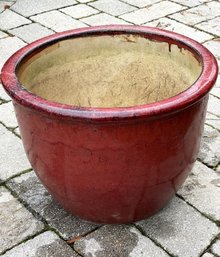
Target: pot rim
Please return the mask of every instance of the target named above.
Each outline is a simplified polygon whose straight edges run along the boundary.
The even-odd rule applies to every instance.
[[[173,113],[186,108],[197,102],[209,92],[217,79],[218,71],[218,67],[216,59],[210,51],[199,43],[185,36],[169,31],[145,26],[123,25],[107,25],[103,26],[96,26],[70,30],[54,34],[43,38],[33,42],[20,49],[7,60],[2,69],[1,74],[1,80],[5,89],[15,102],[19,103],[23,106],[31,108],[51,116],[55,116],[64,119],[91,121],[109,121],[113,122],[119,120],[131,120],[141,118],[149,118]],[[178,47],[188,49],[202,64],[202,70],[200,75],[196,81],[184,91],[172,97],[159,101],[151,103],[126,107],[98,108],[90,107],[82,107],[59,103],[42,98],[30,92],[22,86],[16,75],[16,71],[23,59],[35,53],[58,41],[76,37],[89,36],[93,35],[126,34],[138,34],[144,36],[149,39],[168,43],[169,47],[175,43]]]

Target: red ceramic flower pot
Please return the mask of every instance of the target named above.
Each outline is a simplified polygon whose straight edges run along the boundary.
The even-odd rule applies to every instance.
[[[200,44],[186,37],[175,33],[147,27],[127,26],[102,26],[72,30],[47,37],[30,44],[15,53],[4,65],[1,76],[3,85],[13,101],[25,150],[32,166],[39,178],[56,200],[68,211],[84,219],[101,223],[127,223],[143,219],[155,213],[165,206],[175,194],[186,178],[196,159],[202,134],[209,91],[215,82],[217,74],[217,64],[212,54]]]

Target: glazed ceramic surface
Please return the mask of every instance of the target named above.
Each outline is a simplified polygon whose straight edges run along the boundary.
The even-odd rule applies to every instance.
[[[10,58],[3,67],[1,76],[3,85],[13,100],[24,146],[28,157],[39,178],[53,196],[65,209],[82,218],[99,223],[128,223],[146,218],[163,208],[174,195],[185,180],[196,159],[202,134],[209,91],[215,82],[217,74],[217,64],[212,54],[200,44],[179,34],[148,27],[124,26],[114,25],[79,29],[60,33],[39,40],[21,49]]]

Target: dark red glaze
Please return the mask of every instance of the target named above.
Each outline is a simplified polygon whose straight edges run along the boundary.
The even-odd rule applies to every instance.
[[[214,84],[217,76],[217,63],[212,54],[200,44],[186,37],[175,33],[147,27],[110,25],[106,26],[86,28],[63,32],[39,40],[21,49],[10,58],[3,67],[1,76],[3,85],[13,100],[24,146],[28,157],[35,171],[42,182],[62,206],[73,214],[85,219],[101,223],[127,223],[143,219],[153,214],[165,206],[174,195],[185,180],[196,159],[202,134],[209,91]],[[88,108],[65,105],[43,99],[25,90],[19,82],[15,72],[21,61],[52,43],[66,38],[91,35],[114,34],[135,33],[154,40],[166,42],[190,50],[203,65],[203,70],[198,80],[184,92],[168,99],[150,104],[123,108]]]

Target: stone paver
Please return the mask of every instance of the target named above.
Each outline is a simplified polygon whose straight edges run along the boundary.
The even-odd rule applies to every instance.
[[[1,13],[0,14],[0,29],[5,30],[7,30],[13,28],[18,27],[25,24],[31,23],[31,21],[16,13],[8,9]]]
[[[95,1],[93,0],[77,0],[77,2],[82,3],[87,3]]]
[[[18,126],[14,110],[12,102],[10,100],[10,102],[2,104],[1,106],[0,104],[0,122],[1,122],[7,127],[14,128]]]
[[[210,253],[206,253],[201,256],[202,257],[216,257],[212,254]]]
[[[207,19],[211,19],[219,15],[220,2],[216,1],[217,2],[213,1],[190,9],[188,9],[179,13],[171,15],[170,17],[171,17],[178,21],[185,23],[189,25],[194,25],[203,21],[206,21]],[[210,30],[207,31],[211,32]]]
[[[220,256],[220,240],[219,240],[213,244],[211,248],[212,252],[217,255]]]
[[[214,87],[211,91],[210,93],[216,97],[218,97],[220,100],[220,88]]]
[[[22,15],[28,17],[33,15],[36,14],[52,10],[56,10],[55,9],[64,7],[76,4],[77,2],[74,0],[61,0],[63,1],[57,0],[39,0],[35,1],[25,0],[17,0],[15,4],[12,6],[12,10],[13,10]]]
[[[79,255],[74,252],[70,247],[54,233],[52,232],[45,232],[26,242],[21,244],[9,251],[1,257],[78,257]]]
[[[220,174],[210,169],[206,166],[200,162],[196,162],[195,166],[183,186],[177,193],[182,196],[185,200],[212,219],[216,221],[220,221],[220,206],[219,202],[220,196]]]
[[[220,138],[220,134],[217,130],[212,128],[212,127],[205,125],[205,127],[199,153],[198,157],[201,161],[209,166],[214,167],[220,162],[220,150],[219,146]]]
[[[173,0],[173,1],[183,5],[191,7],[195,6],[208,2],[213,1],[211,0]]]
[[[6,1],[0,1],[0,13],[9,8],[13,3],[14,2]]]
[[[25,43],[21,40],[15,37],[8,37],[6,38],[0,39],[0,51],[1,55],[0,60],[0,70],[7,59],[15,52],[22,47],[25,46]]]
[[[99,11],[85,4],[79,4],[77,5],[61,9],[59,10],[73,17],[74,18],[81,18],[93,15],[94,14],[100,13],[99,12]]]
[[[217,62],[219,68],[220,66],[220,59],[217,59]],[[219,72],[219,74],[220,74],[220,73]],[[219,78],[219,77],[218,76],[218,78]]]
[[[219,25],[220,21],[220,17],[218,17],[216,18],[211,20],[207,22],[208,21],[205,21],[195,26],[202,30],[206,31],[210,33],[212,33],[220,37],[220,29]]]
[[[51,226],[55,229],[61,234],[63,238],[68,239],[75,236],[82,235],[92,230],[97,227],[97,225],[84,221],[69,214],[64,211],[51,197],[51,196],[39,181],[33,171],[28,173],[20,176],[9,181],[7,185],[15,192],[19,194],[20,198],[28,204],[33,210],[41,215],[45,219],[46,219],[50,226]]]
[[[0,253],[6,250],[19,243],[26,238],[35,234],[43,229],[43,223],[35,219],[32,214],[21,205],[11,194],[6,188],[0,186],[0,211],[1,209],[0,216]]]
[[[0,99],[2,99],[4,101],[10,101],[11,99],[8,94],[7,94],[3,88],[1,82],[0,84]]]
[[[211,126],[216,128],[216,129],[220,131],[220,117],[217,116],[209,113],[207,113],[206,118],[206,122],[205,120],[206,124],[207,124]]]
[[[24,152],[24,151],[21,140],[11,132],[7,130],[4,126],[0,124],[0,155],[0,181],[3,180],[3,181],[17,174],[22,171],[29,169],[31,167]]]
[[[153,243],[150,239],[144,236],[135,228],[131,226],[121,225],[116,226],[106,225],[85,237],[79,240],[74,244],[74,248],[81,254],[86,257],[111,257],[115,256],[126,257],[146,257],[144,256],[153,257],[158,257],[156,256],[165,257],[170,256],[164,251]]]
[[[10,30],[9,31],[11,34],[16,36],[20,38],[25,41],[25,42],[30,43],[36,40],[46,36],[50,35],[54,33],[53,31],[37,23],[30,23],[32,24],[25,25],[21,27]]]
[[[220,117],[220,99],[212,95],[209,96],[208,108],[207,110],[211,113],[215,115]]]
[[[85,18],[81,19],[81,21],[87,24],[92,26],[93,25],[99,25],[116,24],[129,24],[129,23],[123,20],[117,18],[108,14],[102,13]]]
[[[220,59],[220,54],[219,50],[220,46],[220,39],[214,39],[210,41],[204,43],[204,46],[208,48],[215,56],[216,58]]]
[[[85,24],[77,20],[75,20],[69,16],[56,10],[55,10],[53,11],[52,11],[34,16],[30,17],[33,21],[38,22],[47,27],[57,32],[60,32],[65,30],[83,27],[87,26]]]
[[[146,23],[146,25],[168,30],[183,34],[184,35],[189,37],[199,42],[203,42],[212,38],[214,37],[208,33],[202,32],[196,29],[178,22],[170,19],[168,18],[161,18],[163,19],[156,20],[152,22]]]
[[[97,0],[99,1],[92,2],[90,5],[96,8],[101,11],[102,11],[111,15],[117,16],[122,14],[136,10],[136,8],[124,3],[119,1],[120,0]]]
[[[215,86],[216,88],[220,88],[220,76],[217,77],[219,78],[217,78]],[[220,71],[219,69],[219,73],[220,75]],[[217,59],[217,61],[218,61],[218,60]]]
[[[136,1],[132,0],[121,0],[124,2],[140,8],[144,7],[148,7],[154,4],[163,1],[161,0],[134,0]]]
[[[0,32],[0,39],[4,38],[8,36],[7,34],[1,31]]]
[[[163,1],[159,3],[157,3],[147,8],[140,9],[133,12],[128,13],[120,16],[121,18],[125,20],[139,25],[145,23],[149,21],[154,20],[167,15],[181,10],[182,9],[184,9],[184,7],[178,4],[167,1]]]
[[[162,211],[150,218],[146,220],[137,223],[142,229],[149,237],[157,242],[163,247],[170,253],[176,256],[181,257],[191,256],[195,257],[199,257],[202,252],[207,248],[210,243],[212,239],[214,239],[219,232],[219,228],[212,222],[208,219],[204,217],[193,208],[186,203],[182,200],[178,198],[174,198],[167,207],[165,207]]]

